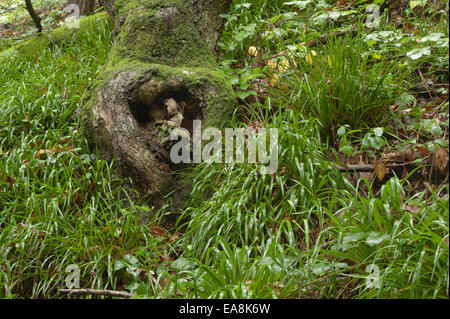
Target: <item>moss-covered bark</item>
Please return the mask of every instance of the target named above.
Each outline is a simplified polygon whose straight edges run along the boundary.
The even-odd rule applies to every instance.
[[[38,35],[26,41],[20,43],[4,51],[0,52],[0,62],[5,59],[13,55],[18,55],[26,57],[34,57],[35,54],[45,48],[59,46],[65,41],[69,40],[73,37],[75,33],[82,33],[89,28],[90,25],[94,23],[98,23],[99,21],[109,19],[108,14],[103,12],[98,14],[86,17],[82,17],[80,20],[80,28],[71,28],[64,26],[58,28],[48,33],[44,34]]]
[[[215,49],[222,25],[219,14],[227,11],[230,1],[223,0],[116,0],[111,10],[115,20],[117,36],[104,69],[92,85],[81,108],[85,134],[92,143],[96,145],[102,158],[109,159],[115,158],[116,166],[124,176],[131,177],[137,187],[145,194],[157,199],[175,187],[176,182],[172,173],[174,167],[168,157],[168,151],[161,142],[159,133],[160,127],[169,123],[168,105],[172,103],[180,107],[179,115],[181,120],[176,124],[189,130],[194,119],[202,119],[204,123],[203,127],[211,126],[223,128],[230,119],[234,110],[234,101],[231,87],[217,66]],[[161,113],[160,119],[153,115],[157,111]]]

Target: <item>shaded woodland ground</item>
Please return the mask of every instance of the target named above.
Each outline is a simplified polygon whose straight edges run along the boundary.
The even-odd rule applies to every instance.
[[[0,6],[0,298],[63,298],[68,265],[75,264],[80,268],[80,288],[120,291],[147,298],[448,298],[449,281],[448,130],[448,1],[326,1],[234,0],[230,12],[221,16],[226,22],[220,42],[220,64],[234,89],[237,105],[230,127],[279,128],[279,166],[276,174],[261,176],[255,164],[201,164],[182,171],[194,178],[190,198],[182,212],[172,206],[168,195],[162,208],[156,209],[121,177],[89,147],[80,126],[79,109],[84,94],[106,60],[114,38],[112,21],[99,5],[64,42],[34,50],[16,49],[37,31],[26,10],[14,7],[23,2],[4,0]],[[41,0],[32,2],[42,20],[44,36],[63,25],[65,1]],[[368,5],[379,4],[379,26],[373,24],[378,12]]]

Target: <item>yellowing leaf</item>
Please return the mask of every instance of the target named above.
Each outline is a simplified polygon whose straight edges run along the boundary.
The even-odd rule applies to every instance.
[[[380,182],[381,182],[386,174],[386,168],[384,164],[381,160],[379,160],[375,163],[374,172],[374,173],[377,177]]]
[[[373,56],[375,59],[381,59],[382,57],[380,54],[376,53],[374,53]]]
[[[313,64],[313,60],[312,58],[313,56],[317,56],[317,54],[313,49],[310,53],[309,52],[305,58],[305,61],[310,64],[312,65]]]
[[[421,7],[425,6],[428,0],[412,0],[414,1],[410,1],[410,8],[413,9],[418,6],[423,6]]]
[[[272,78],[269,82],[270,87],[275,87],[276,83],[277,85],[278,79],[278,75],[274,73],[272,76]]]
[[[256,56],[258,55],[258,51],[256,47],[254,46],[250,46],[248,50],[248,54],[251,56],[257,57]]]
[[[267,64],[268,64],[268,66],[272,69],[276,69],[277,67],[277,62],[273,60],[269,60]]]
[[[283,60],[278,63],[278,71],[281,73],[283,73],[287,71],[290,65],[288,60]]]

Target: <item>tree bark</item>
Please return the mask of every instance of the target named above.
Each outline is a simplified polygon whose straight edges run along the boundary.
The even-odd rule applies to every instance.
[[[169,149],[164,140],[167,135],[166,131],[174,128],[170,105],[178,106],[179,121],[176,125],[192,131],[192,120],[201,119],[203,128],[208,127],[224,128],[231,118],[234,110],[234,100],[232,88],[218,67],[216,57],[216,43],[220,36],[223,23],[219,15],[228,11],[231,0],[116,0],[110,8],[116,24],[116,40],[110,51],[107,64],[91,86],[84,100],[81,112],[85,134],[92,145],[96,145],[101,158],[109,160],[115,159],[115,166],[124,177],[131,177],[134,184],[144,195],[149,195],[153,203],[160,202],[163,195],[175,189],[178,183],[173,173],[178,167],[169,160]]]
[[[78,14],[81,16],[84,15],[86,15],[93,12],[94,10],[95,4],[95,0],[68,0],[67,6],[74,4],[78,6],[79,10]]]
[[[41,19],[37,13],[35,11],[32,5],[31,0],[25,0],[26,8],[30,15],[30,16],[35,24],[36,28],[38,29],[37,33],[42,33],[42,28]]]

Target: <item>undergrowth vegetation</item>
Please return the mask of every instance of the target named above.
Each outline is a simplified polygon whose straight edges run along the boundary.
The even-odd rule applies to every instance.
[[[397,1],[377,1],[381,6],[379,28],[367,27],[367,9],[372,1],[332,1],[234,0],[229,13],[222,15],[226,21],[220,45],[220,64],[234,87],[239,104],[230,127],[278,128],[278,169],[274,175],[260,175],[257,165],[245,163],[221,164],[204,162],[189,170],[193,182],[190,200],[172,228],[163,228],[161,220],[174,213],[170,203],[156,212],[141,202],[137,193],[115,175],[112,164],[98,160],[80,131],[77,110],[87,87],[106,61],[114,27],[104,14],[87,24],[61,45],[33,53],[35,57],[16,55],[3,60],[0,75],[0,298],[64,298],[58,290],[66,287],[66,267],[74,263],[81,269],[80,288],[123,290],[146,298],[448,298],[449,281],[448,136],[448,1],[420,6],[407,5],[395,14]],[[373,165],[370,171],[352,172],[351,165]],[[8,40],[1,40],[1,49],[9,48]]]

